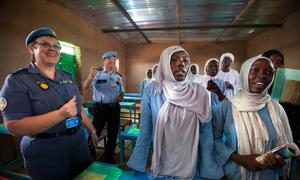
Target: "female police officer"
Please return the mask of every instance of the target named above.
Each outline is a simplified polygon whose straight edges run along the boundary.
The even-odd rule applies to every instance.
[[[95,131],[93,126],[82,108],[80,95],[77,87],[70,74],[55,69],[55,65],[58,61],[60,57],[60,45],[53,30],[47,27],[43,27],[35,30],[30,33],[25,40],[25,44],[32,57],[32,62],[28,65],[7,76],[0,95],[1,109],[6,126],[12,135],[23,136],[21,143],[21,149],[24,159],[26,168],[33,179],[72,179],[91,163],[92,161],[81,124],[87,128],[92,137],[94,143],[97,143]]]

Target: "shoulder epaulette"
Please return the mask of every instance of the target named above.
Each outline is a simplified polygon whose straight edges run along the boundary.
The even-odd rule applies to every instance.
[[[9,74],[13,75],[18,74],[22,72],[26,72],[27,71],[27,67],[23,67],[18,69],[14,72],[10,73]]]
[[[102,71],[103,69],[103,67],[97,67],[97,71]]]
[[[121,78],[122,76],[122,74],[118,73],[120,72],[115,71]]]
[[[72,76],[72,74],[71,73],[66,71],[62,69],[56,69],[59,70],[67,74]]]

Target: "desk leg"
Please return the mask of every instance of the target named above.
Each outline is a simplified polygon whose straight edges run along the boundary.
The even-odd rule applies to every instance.
[[[134,111],[134,124],[136,124],[136,104],[135,102]]]
[[[132,107],[130,107],[130,126],[132,123]]]
[[[120,162],[123,163],[124,163],[124,139],[120,136],[119,135],[119,139],[120,153]]]
[[[133,150],[135,146],[136,141],[131,141],[131,143],[130,154],[134,153],[133,152]]]

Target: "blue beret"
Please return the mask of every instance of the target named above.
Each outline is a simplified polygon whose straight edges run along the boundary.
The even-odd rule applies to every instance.
[[[56,34],[55,33],[51,28],[47,27],[41,27],[43,28],[39,28],[34,30],[30,33],[27,36],[25,40],[25,45],[27,48],[29,44],[39,37],[44,36],[50,36],[56,38]]]
[[[115,51],[108,51],[106,52],[102,55],[102,59],[104,59],[112,57],[117,57],[118,53]]]

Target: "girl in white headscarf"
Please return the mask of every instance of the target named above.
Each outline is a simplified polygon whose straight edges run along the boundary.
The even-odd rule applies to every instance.
[[[228,99],[231,99],[240,89],[239,73],[234,69],[229,67],[234,63],[234,56],[233,54],[228,52],[229,53],[223,53],[220,58],[220,70],[217,76],[217,78],[218,78],[224,81],[226,85],[226,94],[225,94]]]
[[[142,91],[141,92],[142,96],[143,94],[143,90],[144,92],[145,87],[153,81],[155,80],[154,75],[155,74],[158,67],[158,64],[156,64],[152,67],[151,72],[152,70],[152,78],[144,84],[144,87]]]
[[[194,178],[196,174],[204,178],[211,179],[216,179],[223,176],[222,168],[216,163],[213,145],[207,146],[213,142],[211,129],[205,128],[201,124],[210,120],[210,114],[209,97],[207,92],[204,87],[198,84],[187,81],[186,76],[189,64],[189,57],[187,52],[182,48],[178,46],[171,46],[163,51],[161,55],[159,65],[155,77],[155,81],[149,84],[145,89],[142,101],[142,110],[140,132],[134,151],[127,164],[131,168],[135,170],[145,172],[147,165],[148,155],[151,143],[153,142],[152,171],[154,177],[171,177],[177,179],[190,179]],[[198,168],[196,168],[198,162]]]
[[[152,68],[152,82],[155,78],[155,76],[154,76],[157,70],[159,64],[155,64]]]
[[[189,67],[188,74],[187,76],[188,80],[192,82],[196,79],[200,79],[201,77],[200,73],[199,66],[198,64],[191,64]]]
[[[210,58],[212,59],[207,60],[204,67],[204,75],[200,78],[202,79],[195,79],[195,81],[194,82],[202,84],[203,86],[207,88],[211,95],[211,107],[213,108],[217,106],[222,100],[226,99],[225,93],[226,91],[226,86],[223,80],[220,79],[215,76],[218,74],[219,68],[219,60],[215,58]]]
[[[283,161],[281,157],[272,155],[270,150],[278,146],[293,142],[289,123],[285,112],[279,103],[271,99],[267,92],[272,83],[274,75],[273,65],[268,58],[260,57],[254,57],[244,62],[241,68],[240,78],[241,80],[241,91],[229,101],[221,102],[213,113],[213,122],[215,142],[218,157],[222,164],[226,175],[228,179],[238,180],[251,179],[259,180],[272,179],[278,179],[278,171],[274,169],[282,168],[286,170],[287,166],[283,166]],[[265,158],[261,161],[255,160],[259,155],[265,153]],[[295,145],[295,151],[299,152],[299,150]]]
[[[207,86],[208,81],[215,79],[217,79],[217,77],[215,76],[208,75],[207,70],[208,72],[208,66],[210,63],[214,61],[218,63],[219,65],[219,60],[215,58],[211,58],[207,60],[204,66],[204,71],[203,69],[204,73],[204,76],[203,74],[201,81],[202,79],[201,84],[204,85],[206,88]],[[219,68],[216,70],[219,71]]]
[[[143,94],[143,90],[144,90],[146,84],[151,82],[153,74],[152,71],[152,69],[148,68],[146,70],[146,78],[145,79],[141,81],[140,86],[140,93]]]

